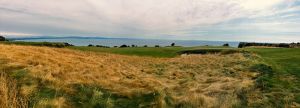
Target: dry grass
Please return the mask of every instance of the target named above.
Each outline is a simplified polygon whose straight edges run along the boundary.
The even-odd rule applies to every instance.
[[[254,83],[252,79],[257,74],[246,69],[254,62],[240,54],[218,55],[219,54],[199,55],[190,55],[171,58],[157,58],[119,55],[102,53],[85,52],[75,51],[67,49],[62,49],[41,47],[6,45],[0,45],[0,58],[8,59],[11,66],[24,66],[31,76],[41,79],[44,82],[50,82],[48,86],[56,90],[65,91],[69,93],[75,92],[68,85],[77,84],[83,84],[99,86],[119,95],[130,97],[139,93],[145,94],[155,92],[160,93],[160,97],[155,104],[158,107],[166,107],[169,103],[179,107],[218,107],[227,108],[240,103],[239,94],[244,91],[253,87]],[[47,104],[52,103],[56,106],[67,106],[69,103],[62,97],[58,97],[48,101],[40,101],[41,104]],[[35,91],[37,85],[22,86],[22,95],[28,95]],[[165,102],[166,98],[169,98],[173,101]],[[1,80],[1,84],[4,84]]]
[[[10,79],[5,75],[1,73],[0,74],[0,104],[0,108],[27,108],[27,100],[21,96],[18,95],[18,89],[16,84],[14,80]]]

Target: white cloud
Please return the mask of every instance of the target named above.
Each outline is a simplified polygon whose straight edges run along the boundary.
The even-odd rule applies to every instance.
[[[283,2],[289,1],[287,0],[236,0],[235,2],[239,4],[239,5],[245,9],[250,10],[259,10],[268,9]]]
[[[33,36],[38,34],[30,34],[24,33],[10,32],[1,32],[0,30],[0,35],[9,36]]]

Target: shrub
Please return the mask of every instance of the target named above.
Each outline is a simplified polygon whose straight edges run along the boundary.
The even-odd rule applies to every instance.
[[[155,45],[155,47],[161,47],[159,45]]]
[[[97,47],[106,48],[111,48],[109,46],[97,45],[95,46]]]
[[[172,43],[171,46],[175,46],[175,43]]]
[[[0,41],[5,41],[6,40],[5,37],[1,36],[0,37]]]
[[[95,45],[89,44],[88,47],[93,47]]]
[[[227,47],[229,47],[229,45],[230,44],[226,43],[222,46]]]
[[[132,44],[131,47],[139,47],[136,45]]]
[[[149,47],[146,45],[142,46],[145,47]]]
[[[124,48],[128,47],[128,46],[124,44],[125,45],[121,45],[120,48]]]

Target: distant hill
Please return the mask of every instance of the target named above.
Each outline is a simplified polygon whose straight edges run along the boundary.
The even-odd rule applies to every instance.
[[[49,36],[34,36],[30,37],[19,37],[7,38],[10,40],[25,40],[40,39],[67,39],[65,38],[71,39],[69,38],[76,39],[121,39],[119,38],[113,38],[99,37],[89,37],[75,36],[67,36],[63,37]]]

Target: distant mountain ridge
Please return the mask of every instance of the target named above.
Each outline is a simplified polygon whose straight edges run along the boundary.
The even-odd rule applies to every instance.
[[[26,40],[41,39],[67,39],[65,38],[71,39],[69,38],[74,39],[129,39],[127,38],[114,38],[100,37],[90,37],[76,36],[67,36],[63,37],[49,36],[34,36],[30,37],[19,37],[7,38],[10,40]]]

